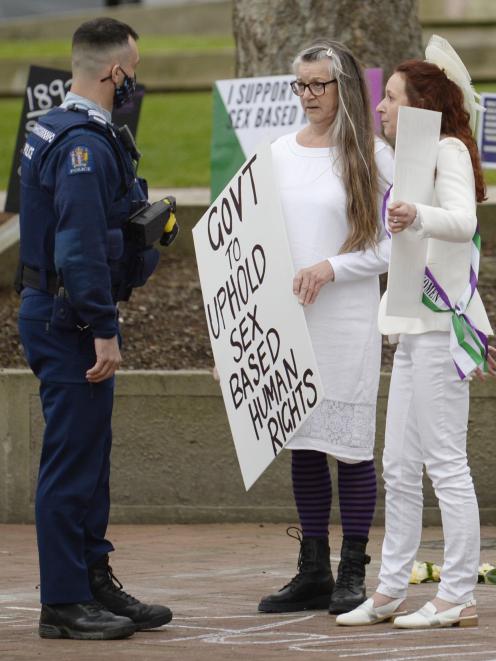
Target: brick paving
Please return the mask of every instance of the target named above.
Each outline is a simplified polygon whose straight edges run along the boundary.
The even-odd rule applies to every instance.
[[[496,661],[496,586],[478,585],[476,592],[480,621],[479,627],[472,629],[450,629],[411,632],[395,630],[387,623],[353,629],[337,627],[333,617],[322,611],[316,611],[283,615],[257,614],[257,604],[260,597],[279,587],[294,574],[298,551],[298,544],[285,535],[285,527],[278,524],[214,524],[208,525],[111,526],[109,536],[117,549],[112,556],[112,569],[128,591],[145,600],[168,605],[175,611],[172,623],[160,629],[139,633],[124,641],[88,641],[40,640],[37,634],[38,611],[37,562],[34,527],[26,525],[0,525],[0,661],[33,660],[67,661],[134,660],[212,661],[240,659],[262,660],[343,659],[370,661],[398,661],[417,660]],[[441,563],[442,535],[440,528],[425,528],[418,559]],[[374,528],[369,546],[372,562],[368,570],[367,583],[371,591],[376,584],[382,529]],[[436,593],[434,584],[411,585],[407,606],[415,610]],[[483,528],[481,560],[496,564],[496,530],[495,526]],[[335,570],[340,536],[339,530],[330,545]]]

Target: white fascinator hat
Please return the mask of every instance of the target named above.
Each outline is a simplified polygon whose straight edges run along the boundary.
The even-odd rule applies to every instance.
[[[477,114],[484,111],[484,107],[477,101],[481,98],[475,91],[471,83],[470,75],[462,60],[446,39],[436,35],[432,35],[427,45],[425,52],[426,61],[436,65],[445,72],[447,77],[461,88],[464,99],[464,106],[470,117],[470,126],[473,132],[475,132],[477,120]]]

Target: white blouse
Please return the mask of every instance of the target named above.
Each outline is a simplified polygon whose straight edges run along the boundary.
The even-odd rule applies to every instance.
[[[412,226],[405,230],[420,240],[428,239],[427,265],[447,294],[452,304],[456,304],[465,290],[469,282],[471,255],[471,241],[477,225],[476,210],[475,185],[472,164],[467,147],[457,138],[449,137],[441,140],[439,144],[436,172],[434,197],[432,206],[423,204],[416,204],[418,218]],[[451,314],[437,313],[422,305],[420,313],[417,317],[399,317],[386,315],[387,291],[381,301],[379,313],[379,327],[382,334],[393,335],[401,333],[416,334],[432,331],[449,331],[451,326]],[[465,312],[478,329],[487,334],[493,333],[485,310],[477,289]]]

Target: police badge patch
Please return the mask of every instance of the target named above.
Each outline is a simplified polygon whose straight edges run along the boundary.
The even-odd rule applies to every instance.
[[[86,146],[78,146],[72,149],[69,155],[70,164],[69,173],[70,175],[86,173],[89,173],[93,172],[93,166],[91,154],[89,150]]]

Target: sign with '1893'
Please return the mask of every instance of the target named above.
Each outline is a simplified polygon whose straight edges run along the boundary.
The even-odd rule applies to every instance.
[[[63,102],[71,83],[71,72],[34,66],[31,66],[29,73],[24,100],[13,158],[5,207],[5,211],[15,213],[19,212],[19,183],[21,152],[27,135],[33,128],[37,120],[50,110]]]

